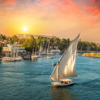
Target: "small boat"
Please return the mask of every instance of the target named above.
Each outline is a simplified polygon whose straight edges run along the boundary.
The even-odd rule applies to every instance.
[[[48,56],[53,56],[55,54],[51,53],[47,53]]]
[[[53,59],[55,57],[51,56],[47,56],[48,59]]]
[[[51,53],[58,54],[62,53],[61,52],[58,48],[57,50],[51,50]]]
[[[30,55],[27,55],[22,58],[25,60],[30,60]]]
[[[16,60],[12,57],[4,57],[3,56],[2,61],[9,62],[15,62]]]
[[[31,59],[38,58],[38,55],[31,55]]]
[[[52,66],[56,66],[57,62],[52,62]]]
[[[2,61],[9,62],[22,61],[23,60],[21,56],[17,56],[19,57],[4,57],[3,56]]]
[[[71,79],[68,78],[77,77],[76,70],[76,65],[75,67],[76,63],[76,59],[77,45],[80,34],[75,38],[75,39],[69,46],[65,51],[58,62],[57,63],[50,77],[52,85],[53,86],[59,87],[68,86],[75,84]]]
[[[23,58],[20,56],[14,58],[16,62],[17,61],[23,61]]]
[[[78,53],[75,55],[79,56],[82,54]]]

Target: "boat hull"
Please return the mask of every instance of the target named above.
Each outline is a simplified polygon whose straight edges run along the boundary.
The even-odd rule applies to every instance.
[[[31,56],[31,59],[38,58],[40,57],[37,56]]]
[[[3,60],[1,61],[10,62],[15,62],[15,60]]]
[[[22,61],[23,60],[22,57],[18,56],[20,57],[4,57],[3,56],[2,61],[9,62]]]
[[[30,58],[22,58],[25,60],[30,60]]]
[[[19,56],[20,57],[15,57],[15,61],[23,61],[23,58]]]
[[[67,84],[55,83],[51,85],[54,87],[64,87],[73,85],[76,84],[72,82]]]
[[[23,59],[14,60],[17,62],[18,61],[23,61]]]

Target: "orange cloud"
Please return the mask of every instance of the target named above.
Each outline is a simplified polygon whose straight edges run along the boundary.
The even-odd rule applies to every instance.
[[[92,13],[96,14],[100,14],[100,7],[99,9],[96,5],[95,7],[86,7],[84,8]]]
[[[15,0],[0,0],[0,5],[7,5],[12,4],[10,5],[15,5]]]
[[[15,0],[6,0],[5,5],[6,5],[10,4],[15,5]]]

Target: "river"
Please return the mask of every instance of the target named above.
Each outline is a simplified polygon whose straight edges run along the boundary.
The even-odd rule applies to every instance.
[[[77,56],[76,61],[76,70],[78,77],[73,78],[73,80],[76,84],[72,86],[56,88],[57,87],[52,87],[49,79],[50,75],[51,74],[54,67],[52,67],[52,63],[53,61],[57,61],[59,59],[60,55],[57,55],[57,58],[51,59],[47,59],[46,57],[40,58],[34,61],[30,61],[14,62],[2,62],[0,65],[0,100],[100,100],[100,58],[94,58],[79,56]]]

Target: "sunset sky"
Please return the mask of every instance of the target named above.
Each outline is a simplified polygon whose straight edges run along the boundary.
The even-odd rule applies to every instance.
[[[61,38],[68,38],[73,39],[77,36],[80,31],[81,33],[81,37],[80,35],[81,40],[86,41],[95,42],[100,43],[100,0],[0,0],[0,33],[5,34],[3,35],[11,36],[15,34],[24,34],[42,35],[46,35],[50,36],[54,35]],[[23,31],[23,27],[27,27],[27,31]]]

